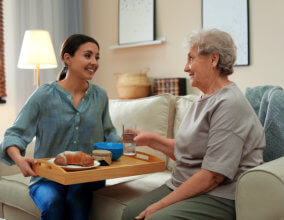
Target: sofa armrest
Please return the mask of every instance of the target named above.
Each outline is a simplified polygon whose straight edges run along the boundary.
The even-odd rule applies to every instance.
[[[284,217],[284,211],[283,207],[284,201],[284,173],[283,169],[284,165],[284,157],[271,161],[247,171],[240,176],[238,180],[236,194],[236,214],[238,220],[247,220],[256,219],[260,220],[271,219],[280,219]]]

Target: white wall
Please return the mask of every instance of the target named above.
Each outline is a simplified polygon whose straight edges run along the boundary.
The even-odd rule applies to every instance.
[[[284,8],[284,1],[280,0],[272,0],[268,1],[264,0],[250,0],[250,42],[251,62],[251,66],[236,68],[236,72],[233,76],[233,79],[244,89],[249,86],[262,85],[279,85],[284,87],[284,76],[282,66],[283,62],[284,40],[284,30],[283,26],[284,16],[283,12]]]
[[[166,37],[166,43],[159,45],[121,49],[117,50],[109,50],[109,47],[117,43],[118,35],[118,0],[83,0],[83,28],[84,32],[96,38],[101,44],[101,52],[100,68],[94,77],[94,82],[105,88],[112,99],[117,97],[115,85],[116,81],[115,73],[137,73],[146,67],[150,68],[148,76],[152,78],[165,77],[184,77],[185,74],[183,70],[186,59],[186,53],[182,47],[182,43],[185,36],[195,30],[201,29],[201,0],[156,0],[156,25],[157,37]],[[282,72],[282,65],[284,46],[284,33],[283,24],[284,16],[283,12],[284,6],[284,1],[280,0],[250,0],[250,58],[251,64],[248,66],[236,67],[232,79],[240,86],[242,90],[249,86],[253,86],[270,84],[284,86],[284,75]]]
[[[184,37],[192,31],[201,28],[201,0],[156,0],[156,5],[157,37],[166,37],[167,42],[163,44],[159,45],[140,47],[116,50],[109,50],[109,47],[117,43],[118,33],[118,0],[83,0],[83,28],[84,32],[96,38],[101,44],[101,55],[100,68],[96,74],[94,82],[104,87],[111,98],[117,98],[116,88],[115,90],[116,78],[115,73],[137,73],[146,67],[150,67],[149,77],[185,77],[183,70],[186,59],[186,53],[183,48],[182,44]],[[253,86],[269,84],[284,86],[284,75],[282,69],[284,45],[284,30],[283,25],[284,15],[283,11],[284,7],[284,1],[280,0],[250,0],[250,42],[251,64],[248,66],[236,67],[232,79],[240,86],[242,90],[249,86]],[[13,32],[12,28],[13,14],[5,15],[5,22],[8,22],[9,37],[5,31],[5,63],[10,69],[6,72],[7,92],[7,103],[0,106],[0,141],[4,132],[12,123],[16,116],[16,112],[15,108],[16,104],[15,83],[17,81],[16,72],[17,57],[9,56],[10,51],[14,50],[13,41]],[[5,0],[4,5],[8,10],[13,11],[13,1]]]

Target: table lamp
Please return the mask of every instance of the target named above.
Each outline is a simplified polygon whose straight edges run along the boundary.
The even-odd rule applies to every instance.
[[[54,50],[49,32],[44,30],[27,30],[25,33],[22,45],[18,63],[18,68],[25,69],[36,69],[37,75],[37,81],[36,85],[39,87],[40,78],[40,74],[39,69],[45,69],[56,68],[57,66],[56,56],[55,55]],[[35,76],[34,79],[35,81]]]

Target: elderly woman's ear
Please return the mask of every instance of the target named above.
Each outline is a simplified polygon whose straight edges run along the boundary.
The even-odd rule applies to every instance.
[[[212,53],[211,56],[211,62],[213,66],[213,67],[217,67],[219,60],[219,54],[217,53]]]

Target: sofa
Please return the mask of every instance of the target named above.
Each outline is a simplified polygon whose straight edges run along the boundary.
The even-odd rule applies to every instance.
[[[284,201],[284,157],[269,162],[243,173],[239,179],[237,186],[236,199],[236,207],[237,219],[242,220],[274,220],[284,218],[284,211],[283,207]],[[109,100],[109,107],[110,115],[119,135],[122,133],[122,125],[130,123],[135,124],[137,129],[141,129],[158,133],[169,138],[174,138],[184,115],[197,96],[191,95],[177,97],[169,94],[153,96],[132,100]],[[144,146],[137,149],[154,155],[164,160],[166,164],[166,171],[149,174],[112,179],[106,181],[106,187],[94,192],[93,193],[93,202],[90,214],[90,219],[103,220],[113,220],[120,219],[123,209],[127,204],[131,200],[162,185],[170,176],[173,165],[173,161],[159,152]],[[40,211],[35,205],[31,199],[28,192],[28,187],[29,177],[23,177],[15,165],[10,167],[0,163],[0,217],[9,220],[29,220],[40,219]],[[32,156],[34,145],[34,140],[27,148],[27,154]]]

